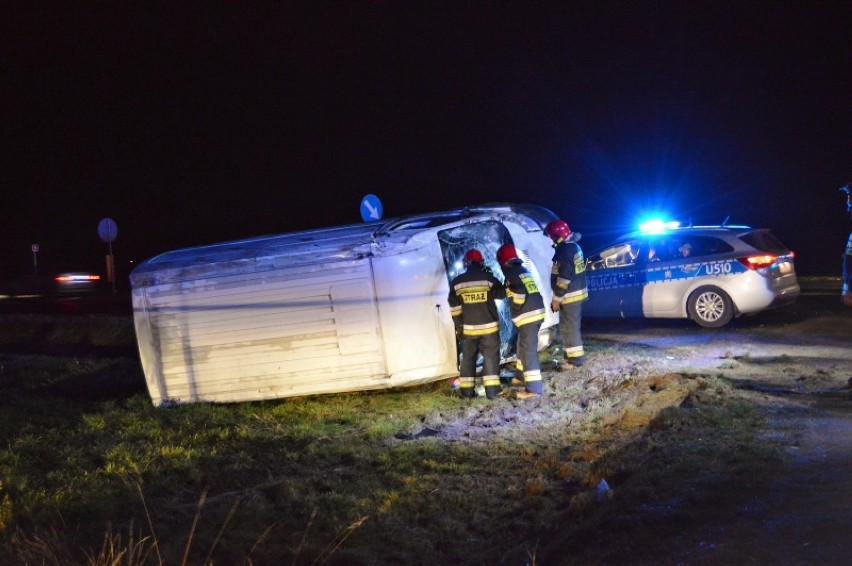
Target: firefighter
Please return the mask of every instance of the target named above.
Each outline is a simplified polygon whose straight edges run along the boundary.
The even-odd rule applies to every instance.
[[[582,234],[572,231],[564,220],[552,220],[545,228],[545,233],[551,240],[555,249],[550,281],[553,296],[551,304],[551,311],[559,313],[559,331],[563,343],[565,362],[577,367],[582,367],[585,355],[581,332],[582,302],[589,298],[585,272],[585,262],[582,250],[578,244]]]
[[[475,383],[477,357],[480,353],[483,358],[483,381],[486,397],[490,399],[496,398],[501,390],[499,378],[500,354],[499,315],[495,300],[505,298],[505,291],[501,283],[485,265],[482,253],[476,249],[470,249],[464,256],[465,271],[454,278],[451,283],[448,300],[457,335],[462,342],[462,355],[459,380],[461,397],[472,398],[476,396]]]
[[[852,232],[850,232],[847,242],[845,252],[843,256],[842,267],[843,278],[841,295],[843,304],[848,307],[852,307]],[[852,219],[852,183],[849,183],[839,189],[845,192],[847,197],[846,204],[847,213],[850,213],[850,219]]]
[[[524,266],[513,245],[505,244],[498,249],[497,258],[505,277],[506,294],[509,301],[511,316],[518,331],[517,344],[517,356],[519,363],[519,368],[523,373],[524,391],[518,393],[517,397],[522,399],[540,396],[543,391],[542,377],[538,357],[538,333],[545,316],[544,302],[533,276]]]

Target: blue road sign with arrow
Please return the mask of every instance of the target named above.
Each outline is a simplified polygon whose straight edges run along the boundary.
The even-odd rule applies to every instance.
[[[380,199],[375,195],[369,194],[364,196],[361,202],[360,209],[362,219],[366,222],[381,220],[383,210],[382,209],[382,205]]]

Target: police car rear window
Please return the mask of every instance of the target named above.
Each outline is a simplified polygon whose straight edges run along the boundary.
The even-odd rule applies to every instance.
[[[789,252],[789,249],[777,238],[770,232],[763,230],[751,232],[741,235],[740,239],[751,246],[759,250],[775,254],[784,254]]]

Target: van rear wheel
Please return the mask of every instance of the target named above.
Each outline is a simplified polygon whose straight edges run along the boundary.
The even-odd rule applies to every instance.
[[[687,304],[689,317],[702,327],[717,328],[724,326],[730,322],[734,314],[733,304],[729,296],[719,288],[711,286],[697,288],[690,296]]]

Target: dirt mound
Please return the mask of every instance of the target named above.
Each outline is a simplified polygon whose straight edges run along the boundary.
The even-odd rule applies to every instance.
[[[695,475],[646,493],[641,503],[622,501],[623,508],[610,514],[581,538],[562,539],[549,545],[541,555],[544,563],[577,564],[695,564],[699,563],[824,564],[846,563],[852,518],[848,512],[852,498],[852,317],[843,312],[782,325],[765,325],[753,320],[718,331],[673,332],[667,323],[627,331],[619,325],[601,326],[585,335],[597,354],[587,371],[605,381],[621,369],[621,385],[606,398],[612,402],[607,420],[615,431],[644,430],[623,445],[654,437],[655,432],[683,427],[687,434],[681,437],[681,458],[689,458],[689,444],[698,437],[709,453],[714,442],[724,445],[718,431],[694,421],[684,423],[682,409],[717,404],[735,407],[738,401],[760,418],[757,437],[727,444],[733,452],[724,466],[695,470]],[[608,481],[618,499],[620,483],[628,485],[642,475],[641,466],[622,478]]]

